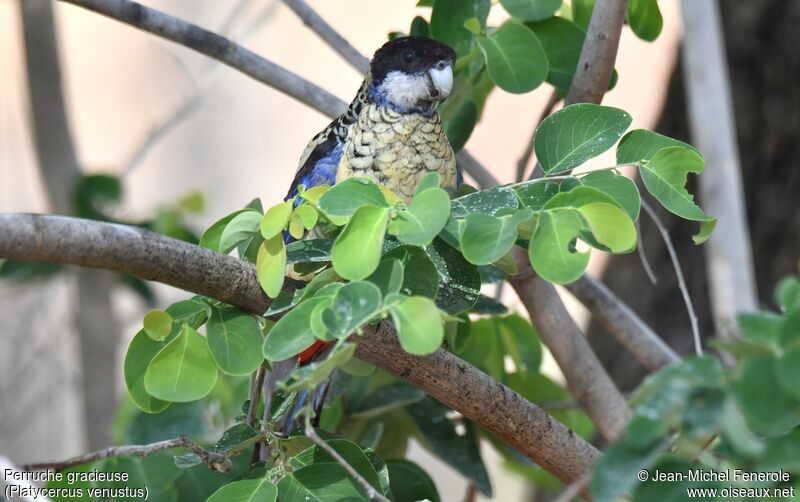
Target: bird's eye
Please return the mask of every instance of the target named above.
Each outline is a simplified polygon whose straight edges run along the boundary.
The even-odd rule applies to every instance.
[[[403,62],[407,64],[409,64],[413,63],[415,59],[415,55],[414,52],[409,50],[404,53],[403,52],[402,58]]]

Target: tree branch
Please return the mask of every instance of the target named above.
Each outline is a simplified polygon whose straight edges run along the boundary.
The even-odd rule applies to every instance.
[[[310,106],[328,116],[338,116],[346,110],[346,103],[325,90],[245,48],[215,33],[170,15],[128,0],[61,0],[93,11],[185,46],[219,61]]]
[[[45,261],[109,269],[164,283],[196,293],[209,296],[251,312],[262,314],[270,303],[260,287],[252,264],[138,228],[66,217],[23,214],[0,214],[0,258]],[[489,430],[563,481],[569,483],[588,470],[598,455],[597,450],[537,406],[469,364],[443,349],[424,357],[412,356],[401,349],[392,324],[382,323],[379,330],[365,329],[365,335],[357,338],[357,356],[400,377]]]
[[[656,213],[646,200],[642,199],[641,203],[643,208],[653,221],[660,233],[664,242],[676,273],[679,288],[683,297],[690,320],[694,343],[695,353],[702,356],[703,352],[698,320],[693,305],[677,255],[668,231]]]
[[[181,435],[177,438],[144,445],[130,445],[111,447],[83,455],[64,461],[27,464],[20,467],[22,471],[49,470],[61,471],[79,465],[111,457],[136,455],[141,457],[145,457],[156,452],[176,448],[186,448],[199,456],[202,462],[208,465],[210,469],[220,472],[229,472],[231,468],[231,461],[222,453],[209,451],[196,444],[185,435]]]
[[[247,414],[246,423],[252,427],[255,427],[258,407],[266,374],[266,370],[263,366],[258,368],[254,374],[251,382],[250,397],[250,401]]]
[[[628,0],[598,0],[594,7],[574,77],[565,100],[565,106],[577,103],[600,103],[609,86],[613,72],[620,39],[625,17]]]
[[[624,398],[611,380],[608,374],[602,366],[581,332],[566,310],[553,285],[536,275],[531,268],[527,256],[527,251],[521,248],[515,248],[514,253],[519,271],[517,275],[509,276],[508,280],[525,306],[544,343],[550,350],[566,378],[567,386],[593,421],[605,439],[612,441],[618,437],[624,429],[631,414]]]
[[[284,0],[284,3],[311,29],[333,49],[339,54],[352,66],[362,74],[366,74],[369,68],[369,59],[363,55],[343,37],[312,8],[303,0]]]
[[[617,297],[602,283],[602,282],[586,273],[580,279],[564,287],[592,312],[594,318],[642,364],[650,371],[655,371],[679,360],[678,356],[630,307]]]

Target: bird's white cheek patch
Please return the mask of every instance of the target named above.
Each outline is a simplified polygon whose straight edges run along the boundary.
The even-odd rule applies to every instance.
[[[452,90],[453,82],[453,74],[452,67],[449,65],[442,69],[438,69],[434,68],[429,70],[429,73],[434,84],[440,94],[440,99],[443,100],[447,98]]]
[[[429,99],[428,81],[424,74],[420,75],[409,75],[399,71],[392,71],[386,75],[382,84],[383,89],[386,93],[387,98],[393,103],[404,108],[411,108],[417,105],[420,100]]]

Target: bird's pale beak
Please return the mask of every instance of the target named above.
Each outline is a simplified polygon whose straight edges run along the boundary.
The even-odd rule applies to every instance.
[[[452,64],[448,61],[441,61],[436,67],[432,68],[428,71],[434,88],[437,93],[432,93],[439,102],[444,101],[450,95],[453,84],[453,73]]]

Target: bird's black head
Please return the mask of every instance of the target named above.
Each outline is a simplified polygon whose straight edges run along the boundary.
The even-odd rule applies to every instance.
[[[437,103],[446,99],[452,90],[453,78],[453,69],[456,58],[455,52],[448,46],[433,39],[422,37],[402,37],[388,42],[377,50],[370,64],[371,85],[370,92],[370,99],[404,113],[433,111]]]

